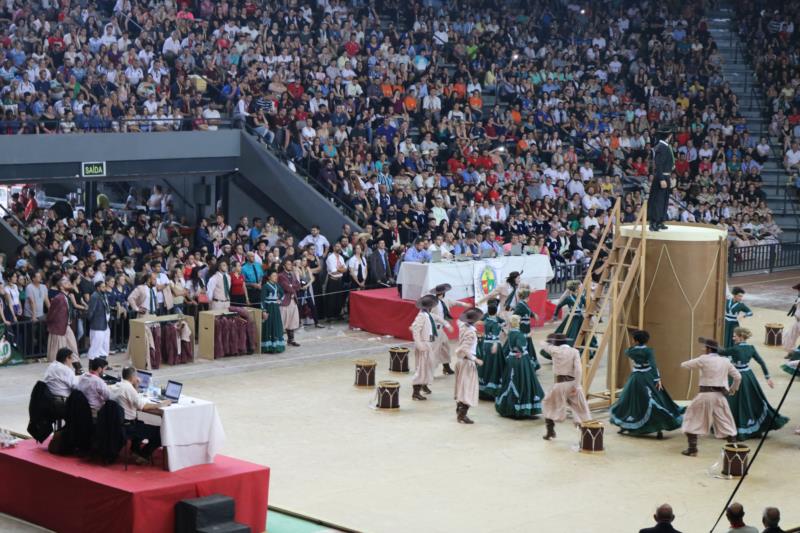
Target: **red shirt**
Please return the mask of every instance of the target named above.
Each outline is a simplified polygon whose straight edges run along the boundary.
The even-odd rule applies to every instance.
[[[686,159],[682,160],[678,159],[675,163],[675,167],[677,175],[682,175],[689,170],[690,166],[689,162]]]
[[[357,42],[352,41],[348,41],[344,46],[344,48],[349,57],[353,57],[357,55],[359,51],[359,46]]]
[[[231,272],[230,275],[231,284],[230,289],[230,295],[245,296],[245,291],[244,278],[242,274],[238,274],[234,272]]]
[[[28,201],[25,208],[23,216],[24,220],[28,221],[38,208],[38,203],[35,198],[31,197]]]
[[[464,164],[461,160],[451,157],[447,163],[449,171],[454,174],[465,168]]]

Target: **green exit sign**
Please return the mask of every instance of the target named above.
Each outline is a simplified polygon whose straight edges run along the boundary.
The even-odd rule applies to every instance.
[[[81,165],[81,177],[106,177],[106,162],[83,162]]]

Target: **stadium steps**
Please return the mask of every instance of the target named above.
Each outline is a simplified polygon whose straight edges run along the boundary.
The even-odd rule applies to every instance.
[[[765,116],[766,105],[752,69],[745,54],[746,46],[740,39],[734,29],[733,10],[726,1],[709,14],[709,30],[714,39],[723,60],[722,70],[724,79],[738,98],[742,115],[745,119],[748,131],[757,138],[768,133],[769,120]],[[776,221],[783,230],[782,240],[796,241],[800,235],[800,217],[796,211],[797,205],[786,197],[786,174],[780,165],[782,154],[781,147],[772,142],[772,156],[762,169],[763,189],[767,196],[767,204],[773,211]]]

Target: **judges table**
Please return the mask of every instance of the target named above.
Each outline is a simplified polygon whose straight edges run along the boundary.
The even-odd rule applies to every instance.
[[[170,472],[193,466],[213,463],[215,455],[221,450],[225,440],[225,434],[215,404],[209,401],[181,395],[179,402],[163,408],[163,415],[145,412],[140,412],[138,417],[143,423],[160,427],[162,446],[167,450],[167,467]]]
[[[547,283],[554,275],[548,256],[537,254],[536,255],[506,256],[496,258],[464,261],[447,261],[432,263],[402,262],[396,282],[402,285],[402,299],[416,300],[442,283],[448,283],[453,287],[447,296],[452,299],[462,299],[475,296],[475,279],[479,280],[488,266],[494,276],[496,285],[502,284],[508,274],[513,271],[522,272],[521,282],[530,284],[532,291],[544,290]]]

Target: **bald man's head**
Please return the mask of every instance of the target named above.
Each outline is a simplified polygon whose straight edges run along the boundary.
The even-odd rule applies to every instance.
[[[672,507],[668,504],[663,504],[658,507],[654,516],[655,521],[659,523],[670,523],[675,519]]]
[[[740,503],[733,503],[727,508],[726,515],[730,522],[731,521],[738,522],[742,521],[745,514],[743,507]]]
[[[778,508],[772,507],[768,507],[764,510],[762,522],[765,527],[778,527],[780,520],[780,512]]]

